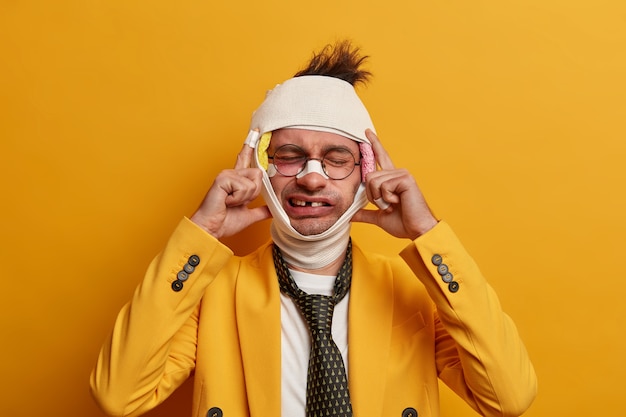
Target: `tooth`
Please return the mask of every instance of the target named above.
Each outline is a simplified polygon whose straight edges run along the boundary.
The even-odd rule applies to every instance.
[[[298,206],[304,207],[308,206],[313,207],[320,207],[326,205],[322,202],[308,202],[306,201],[293,199],[292,202],[293,205]]]

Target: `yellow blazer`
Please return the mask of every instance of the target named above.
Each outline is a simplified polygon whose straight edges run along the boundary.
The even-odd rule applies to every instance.
[[[112,333],[103,346],[91,377],[91,386],[95,399],[108,414],[121,416],[142,414],[163,401],[194,372],[193,417],[207,416],[209,410],[225,417],[258,417],[281,416],[281,360],[280,295],[269,242],[246,257],[237,257],[226,247],[184,218],[163,251],[152,263],[130,302],[120,312]],[[353,243],[353,274],[348,313],[349,387],[355,417],[401,417],[414,408],[420,417],[439,416],[438,378],[444,381],[474,409],[485,416],[517,416],[526,410],[536,395],[536,376],[525,349],[510,318],[502,312],[496,295],[447,224],[442,222],[412,243],[397,257],[390,258],[364,252]],[[433,255],[439,255],[458,285],[454,293],[433,261]],[[189,263],[192,255],[199,257],[199,263],[183,282],[176,276]],[[171,285],[178,281],[184,285],[176,292]]]

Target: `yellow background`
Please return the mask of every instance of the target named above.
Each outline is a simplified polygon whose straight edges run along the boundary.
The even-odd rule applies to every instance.
[[[553,417],[571,415],[624,416],[626,269],[625,261],[626,4],[623,0],[433,1],[322,0],[305,3],[281,1],[25,1],[3,0],[0,4],[0,188],[1,271],[0,416],[102,416],[88,394],[88,377],[100,344],[149,263],[182,216],[191,214],[220,170],[231,166],[246,134],[250,114],[270,88],[299,69],[315,49],[338,38],[350,37],[370,55],[374,81],[361,92],[381,137],[398,166],[408,167],[416,176],[433,210],[453,226],[502,298],[503,307],[515,319],[538,372],[540,394],[526,416]],[[365,247],[392,254],[405,245],[367,225],[357,225],[354,232]],[[186,385],[150,417],[190,415],[190,384]],[[266,239],[267,221],[227,242],[240,254]],[[444,417],[476,415],[445,389],[442,400]]]

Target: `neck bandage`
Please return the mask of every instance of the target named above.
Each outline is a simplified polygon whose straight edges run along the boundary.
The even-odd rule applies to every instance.
[[[350,233],[350,221],[353,215],[367,204],[367,200],[364,183],[360,184],[351,205],[336,222],[332,227],[317,235],[302,235],[291,226],[290,221],[271,185],[270,177],[277,174],[273,166],[267,161],[267,151],[272,131],[283,128],[291,128],[312,130],[335,133],[359,142],[361,154],[361,173],[363,182],[367,173],[375,170],[375,163],[371,145],[365,134],[366,129],[374,130],[373,124],[365,107],[357,95],[352,85],[340,79],[324,76],[303,76],[289,79],[268,92],[265,100],[253,115],[248,136],[245,143],[255,149],[254,165],[263,171],[263,182],[262,195],[272,215],[271,234],[274,241],[282,251],[284,259],[288,264],[305,269],[318,269],[328,265],[342,255],[347,246]],[[319,162],[311,159],[298,178],[313,172],[319,173],[326,178]]]

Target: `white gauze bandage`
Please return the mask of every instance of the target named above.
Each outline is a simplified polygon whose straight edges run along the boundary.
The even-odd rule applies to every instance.
[[[265,133],[284,128],[295,128],[335,133],[359,142],[363,156],[362,175],[375,169],[370,143],[365,134],[366,129],[374,130],[373,124],[366,109],[350,83],[336,78],[324,76],[300,76],[288,80],[268,92],[265,100],[253,115],[246,143],[255,149],[255,163],[263,172],[263,185],[262,194],[272,214],[271,234],[274,241],[280,248],[287,263],[301,268],[312,269],[322,268],[337,259],[346,249],[350,233],[350,221],[353,215],[367,204],[365,185],[361,183],[348,210],[328,230],[316,235],[302,235],[292,227],[289,219],[273,189],[266,168],[259,160],[258,146],[260,137]]]

